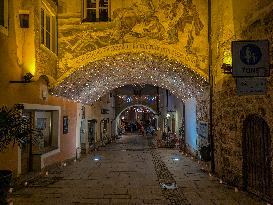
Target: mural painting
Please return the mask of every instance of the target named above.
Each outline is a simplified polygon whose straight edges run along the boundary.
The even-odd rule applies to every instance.
[[[207,65],[207,56],[206,43],[200,50],[200,40],[205,42],[201,36],[202,31],[206,37],[207,32],[205,28],[205,24],[201,19],[196,6],[192,0],[175,0],[166,2],[159,0],[148,0],[142,1],[138,0],[134,0],[127,8],[116,8],[112,13],[110,22],[92,23],[86,23],[84,18],[83,23],[79,25],[61,25],[59,33],[59,49],[60,65],[59,76],[77,64],[72,62],[82,62],[87,58],[94,58],[101,53],[107,54],[113,53],[117,54],[117,46],[109,48],[114,45],[121,45],[133,43],[151,45],[155,45],[163,47],[167,49],[167,53],[175,53],[179,50],[185,57],[190,56],[194,62],[188,66],[206,69]],[[110,47],[106,50],[104,48],[103,52],[95,51],[106,47]],[[130,46],[132,51],[126,52],[134,52],[136,46]],[[199,37],[198,43],[195,39]],[[145,51],[150,49],[142,48]],[[88,52],[93,53],[87,56]],[[152,50],[159,50],[152,48]]]

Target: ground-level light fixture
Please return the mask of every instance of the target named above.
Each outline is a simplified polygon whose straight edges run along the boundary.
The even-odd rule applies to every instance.
[[[100,161],[101,159],[101,157],[99,156],[94,156],[93,159],[95,161]]]
[[[170,158],[174,161],[180,161],[182,159],[178,156],[173,156]]]

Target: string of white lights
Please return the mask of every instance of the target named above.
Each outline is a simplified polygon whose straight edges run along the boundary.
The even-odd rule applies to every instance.
[[[51,90],[51,94],[57,96],[62,96],[76,102],[80,102],[85,104],[89,104],[94,102],[107,93],[116,88],[131,84],[147,84],[156,86],[167,89],[180,99],[184,100],[197,95],[204,90],[204,89],[208,84],[204,78],[189,68],[177,62],[167,59],[163,57],[145,53],[133,54],[129,53],[105,58],[102,60],[93,62],[81,68],[73,73],[57,86]]]

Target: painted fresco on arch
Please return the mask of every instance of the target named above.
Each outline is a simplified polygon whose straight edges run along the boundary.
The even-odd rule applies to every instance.
[[[179,32],[187,32],[188,34],[187,41],[185,46],[189,52],[190,51],[195,36],[198,36],[204,27],[204,25],[199,17],[199,15],[196,6],[190,1],[177,0],[170,3],[163,1],[157,4],[150,0],[144,1],[137,1],[128,8],[124,8],[116,9],[113,13],[113,23],[115,23],[115,28],[112,34],[111,41],[114,43],[128,42],[138,40],[145,38],[155,39],[170,44],[179,43]]]
[[[77,25],[70,29],[65,29],[60,32],[59,45],[60,66],[69,67],[69,62],[87,52],[93,51],[100,48],[114,45],[134,42],[155,45],[161,45],[168,46],[186,53],[197,59],[197,63],[197,67],[206,67],[207,59],[207,35],[206,20],[207,16],[203,14],[201,16],[196,3],[191,0],[172,0],[168,1],[158,0],[132,0],[128,6],[123,8],[113,7],[111,18],[111,22],[101,23],[98,27],[98,23],[92,23]],[[202,65],[199,64],[201,61]]]

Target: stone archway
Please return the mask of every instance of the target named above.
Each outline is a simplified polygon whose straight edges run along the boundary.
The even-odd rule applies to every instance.
[[[129,106],[128,106],[121,110],[116,116],[116,118],[119,117],[122,112],[129,108],[136,106],[141,106],[146,108],[152,111],[152,113],[156,114],[156,111],[154,110],[150,107],[145,105],[139,104],[134,104]]]
[[[154,114],[158,113],[153,109],[150,107],[146,105],[140,104],[131,104],[133,105],[126,106],[120,111],[116,114],[115,119],[115,129],[118,130],[118,126],[120,123],[120,117],[122,113],[128,109],[135,107],[142,107],[146,108],[152,112]],[[158,123],[158,117],[157,115],[156,120]]]
[[[204,91],[208,85],[205,77],[201,76],[196,72],[176,61],[172,61],[163,57],[140,52],[139,54],[124,54],[105,58],[102,60],[90,63],[85,66],[80,68],[57,84],[51,90],[51,94],[58,96],[62,96],[77,102],[88,104],[92,103],[111,90],[125,85],[134,84],[149,84],[167,89],[178,97],[183,100],[196,96]]]

